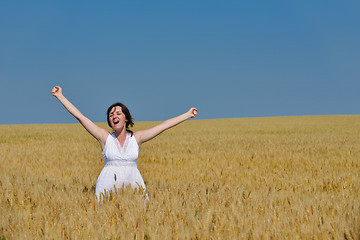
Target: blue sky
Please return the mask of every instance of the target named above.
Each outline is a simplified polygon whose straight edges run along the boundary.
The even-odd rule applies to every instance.
[[[0,1],[0,124],[59,123],[72,123],[76,122],[50,93],[54,85],[62,86],[64,95],[84,114],[95,122],[105,122],[106,107],[119,100],[130,108],[135,121],[164,120],[187,111],[192,106],[199,108],[199,119],[308,115],[359,114],[360,60],[360,1],[259,1],[206,0],[178,1],[141,1],[137,0],[85,1]]]

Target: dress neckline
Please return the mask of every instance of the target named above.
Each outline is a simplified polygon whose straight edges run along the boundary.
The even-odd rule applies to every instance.
[[[121,146],[121,145],[114,132],[113,134],[115,139],[116,145],[119,151],[120,152],[122,153],[126,151],[129,141],[129,133],[126,134],[126,136],[123,146]]]

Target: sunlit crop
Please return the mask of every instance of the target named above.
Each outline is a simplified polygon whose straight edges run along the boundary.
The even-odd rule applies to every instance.
[[[99,145],[79,124],[29,125],[1,125],[0,131],[0,239],[199,239],[360,239],[360,116],[315,116],[309,117],[245,118],[241,119],[191,120],[165,132],[153,140],[141,146],[138,167],[145,181],[149,200],[146,204],[140,194],[124,188],[112,194],[100,203],[95,200],[95,183],[104,164]],[[135,130],[153,127],[156,122],[136,122]],[[106,127],[106,123],[99,123],[101,127]]]

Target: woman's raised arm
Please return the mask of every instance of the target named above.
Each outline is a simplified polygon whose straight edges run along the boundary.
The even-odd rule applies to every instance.
[[[58,86],[55,86],[52,90],[52,95],[58,99],[61,103],[67,110],[67,111],[75,117],[90,134],[99,141],[102,149],[105,145],[107,137],[109,133],[109,132],[93,123],[90,119],[86,118],[72,103],[63,96],[62,92],[62,88]]]
[[[152,128],[135,132],[134,135],[137,141],[139,146],[143,143],[150,140],[158,135],[164,131],[177,125],[181,123],[190,118],[193,118],[197,116],[197,109],[192,107],[189,111],[183,114],[173,118],[167,120],[156,126]]]

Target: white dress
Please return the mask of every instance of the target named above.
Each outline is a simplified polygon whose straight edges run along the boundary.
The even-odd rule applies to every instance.
[[[128,132],[124,144],[122,148],[120,144],[114,133],[109,134],[107,139],[102,153],[104,157],[105,166],[101,172],[97,180],[95,193],[98,199],[101,200],[101,193],[108,192],[117,188],[122,188],[124,184],[125,187],[129,185],[134,189],[137,189],[140,185],[145,191],[145,185],[142,177],[137,167],[138,156],[139,152],[139,147],[134,136],[129,133]]]

